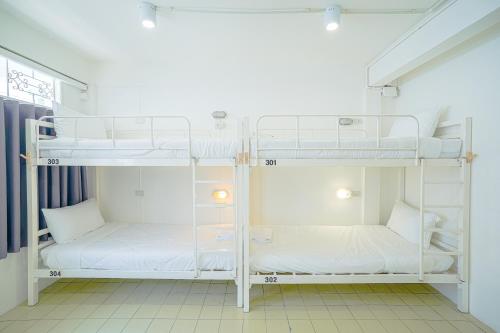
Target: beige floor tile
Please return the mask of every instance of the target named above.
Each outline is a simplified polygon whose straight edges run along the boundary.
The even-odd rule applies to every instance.
[[[266,324],[267,332],[272,333],[288,333],[290,332],[289,328],[289,324],[287,320],[279,319],[272,319],[270,320],[266,320]]]
[[[170,333],[193,333],[195,329],[197,322],[196,320],[182,319],[180,319],[175,321],[171,329]]]
[[[340,333],[361,333],[363,332],[361,328],[356,320],[336,319],[335,318],[335,323]]]
[[[292,307],[285,307],[285,311],[288,319],[309,319],[310,317],[309,318],[308,308],[303,306],[299,307],[295,306],[290,306]]]
[[[37,320],[31,320],[27,321],[16,321],[14,322],[3,330],[2,329],[2,333],[16,333],[25,332],[36,324]]]
[[[141,319],[137,318],[135,319],[130,319],[125,327],[122,332],[123,333],[146,333],[151,323],[152,319]]]
[[[345,304],[343,299],[341,296],[341,295],[335,293],[331,293],[329,294],[322,294],[321,296],[322,300],[325,305],[343,305]]]
[[[134,318],[149,319],[154,318],[161,307],[161,305],[142,304],[134,314],[133,317]]]
[[[177,317],[179,319],[198,319],[201,311],[202,307],[201,305],[183,305],[180,309],[180,310]]]
[[[417,313],[409,306],[389,306],[392,312],[394,312],[398,318],[399,319],[408,319],[412,320],[415,319],[419,319],[419,317]]]
[[[83,320],[84,319],[65,319],[63,320],[62,320],[50,330],[50,333],[65,333],[72,332],[80,325]]]
[[[466,321],[450,321],[450,323],[454,328],[463,333],[476,333],[483,332],[483,330],[478,326],[476,326],[474,322]]]
[[[352,312],[349,310],[348,306],[340,305],[342,306],[329,306],[328,309],[332,318],[335,319],[354,319]]]
[[[204,305],[218,305],[223,306],[224,304],[225,295],[223,294],[207,294],[204,301]]]
[[[87,317],[94,319],[105,319],[110,318],[113,314],[120,306],[121,305],[115,304],[103,304],[101,305],[100,305],[95,309],[93,313],[92,313]]]
[[[126,326],[129,319],[118,319],[113,318],[106,320],[106,321],[99,330],[98,332],[101,333],[118,333],[122,331],[125,327]]]
[[[341,294],[344,304],[349,305],[364,305],[364,303],[360,296],[357,294]]]
[[[265,333],[267,332],[266,321],[262,319],[259,319],[255,320],[244,320],[243,325],[243,333]]]
[[[12,324],[14,323],[11,321],[2,321],[1,317],[0,320],[0,332],[5,329]]]
[[[331,320],[311,320],[311,322],[314,328],[315,332],[316,333],[334,333],[338,332],[337,326],[336,326],[334,321],[330,319]]]
[[[221,321],[217,319],[215,320],[211,319],[213,320],[198,320],[197,323],[195,330],[195,333],[217,333],[219,330],[220,322]]]
[[[311,321],[307,320],[289,320],[289,325],[292,333],[293,332],[310,333],[314,333],[314,329],[312,324]]]
[[[445,318],[443,318],[435,311],[431,308],[427,306],[411,306],[411,308],[417,315],[419,319],[428,320],[442,320]]]
[[[185,299],[184,301],[184,305],[203,305],[205,300],[206,294],[188,294]]]
[[[199,319],[221,319],[223,307],[221,306],[210,306],[206,305],[202,307],[199,317]]]
[[[60,321],[60,320],[47,319],[43,319],[41,320],[37,320],[34,325],[25,331],[27,333],[46,333],[51,331],[51,329],[55,327]]]
[[[385,329],[382,325],[378,320],[357,320],[357,321],[359,325],[365,333],[385,333],[386,331]]]
[[[265,311],[266,315],[266,319],[272,320],[287,319],[287,315],[284,307],[266,307]]]
[[[446,305],[438,305],[436,306],[431,306],[430,308],[436,312],[443,318],[447,320],[466,320],[468,319],[467,315],[460,312],[455,308],[452,308]]]
[[[84,319],[80,324],[75,330],[73,333],[94,333],[98,331],[104,324],[106,320],[104,319]]]
[[[407,327],[401,320],[385,319],[380,319],[379,321],[388,333],[409,333],[411,332]]]
[[[71,304],[66,304],[64,305],[56,305],[54,309],[48,313],[45,317],[45,319],[63,319],[67,318],[70,313],[74,311],[77,307],[77,305]]]
[[[331,319],[331,315],[326,306],[311,306],[306,308],[310,319]]]
[[[377,319],[399,319],[397,315],[393,312],[389,306],[385,305],[370,305],[369,308],[371,312]]]
[[[241,333],[243,329],[243,320],[239,319],[231,319],[227,320],[225,319],[220,320],[219,333]]]
[[[66,316],[66,319],[83,319],[87,318],[93,313],[94,313],[98,306],[99,305],[94,305],[80,304],[71,312]]]
[[[352,285],[348,284],[338,284],[334,285],[334,286],[337,293],[355,293],[355,291]]]
[[[174,319],[153,319],[150,324],[148,328],[147,333],[169,333],[175,321]]]
[[[179,305],[162,305],[155,315],[155,318],[166,318],[173,319],[177,318],[177,316],[180,310],[181,306]]]
[[[425,322],[435,331],[441,333],[450,333],[457,332],[457,328],[456,328],[446,321],[438,321],[430,320]]]
[[[222,310],[221,319],[229,320],[230,319],[236,320],[237,319],[242,320],[244,317],[243,311],[241,309],[234,306],[224,306]]]
[[[370,311],[370,308],[366,305],[350,305],[352,306],[348,306],[348,307],[352,314],[355,319],[375,319],[375,318],[374,314]]]
[[[112,315],[111,318],[122,318],[120,319],[132,318],[134,315],[138,310],[140,306],[139,304],[121,304]]]
[[[409,330],[414,333],[423,333],[434,332],[434,331],[431,326],[428,325],[425,321],[419,320],[402,320],[402,321]]]
[[[243,319],[246,320],[264,320],[266,319],[266,315],[265,308],[261,307],[254,307],[251,311],[247,313],[243,313]]]

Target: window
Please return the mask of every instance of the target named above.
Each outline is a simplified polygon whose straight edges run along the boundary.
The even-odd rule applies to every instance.
[[[35,104],[50,107],[52,106],[52,101],[59,101],[59,84],[58,80],[46,74],[42,73],[22,64],[21,64],[0,56],[0,95],[5,96]]]

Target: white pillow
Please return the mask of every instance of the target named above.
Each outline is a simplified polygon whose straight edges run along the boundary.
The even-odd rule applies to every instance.
[[[412,243],[419,244],[419,239],[420,211],[401,201],[397,201],[394,206],[389,220],[387,224],[387,227]],[[435,227],[440,220],[440,218],[434,213],[425,212],[424,215],[424,230]],[[432,235],[432,232],[424,232],[424,248],[429,248]]]
[[[429,111],[414,115],[417,119],[419,123],[419,137],[433,137],[434,133],[436,130],[439,120],[441,113],[440,109],[435,111]],[[410,118],[397,118],[391,128],[389,135],[389,137],[416,137],[417,127],[415,120]]]
[[[59,103],[53,102],[53,112],[56,117],[54,120],[54,124],[57,137],[66,137],[75,138],[75,123],[76,119],[72,118],[56,118],[59,116],[86,116],[86,115],[77,111],[66,108]],[[103,121],[98,119],[78,119],[77,132],[79,138],[96,139],[106,139],[107,137],[106,130]]]
[[[83,235],[104,225],[104,220],[100,212],[95,199],[90,199],[75,205],[52,209],[42,209],[43,214],[49,230],[56,243],[65,243],[76,239]]]

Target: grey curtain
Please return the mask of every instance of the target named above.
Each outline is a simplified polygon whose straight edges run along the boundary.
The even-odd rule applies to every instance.
[[[25,135],[26,131],[25,126],[26,119],[37,119],[46,115],[51,115],[52,111],[32,105],[0,98],[0,259],[5,258],[9,252],[18,252],[23,247],[27,245],[27,232],[28,228],[27,201],[26,161],[20,158],[20,154],[25,154],[26,148]],[[87,172],[85,167],[38,167],[39,183],[39,208],[57,208],[78,203],[88,198]],[[42,215],[40,214],[39,228],[47,227]],[[43,134],[53,133],[53,130],[43,129]]]

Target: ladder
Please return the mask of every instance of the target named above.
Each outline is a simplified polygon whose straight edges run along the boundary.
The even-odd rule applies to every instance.
[[[198,241],[199,216],[198,211],[201,209],[218,209],[217,216],[219,220],[222,220],[221,210],[229,208],[233,208],[231,219],[233,227],[233,240],[234,244],[233,255],[234,259],[233,266],[233,277],[236,278],[237,274],[237,269],[238,259],[237,255],[238,251],[238,243],[239,227],[237,219],[237,205],[235,204],[236,200],[237,186],[237,169],[236,162],[232,167],[232,175],[231,179],[198,179],[197,176],[198,160],[193,157],[191,162],[192,178],[192,196],[193,200],[192,213],[193,228],[194,254],[194,278],[200,277]],[[198,194],[198,189],[205,187],[205,188],[216,185],[230,185],[232,188],[232,203],[218,202],[206,202],[199,201]],[[225,190],[229,192],[228,188],[223,190]]]
[[[456,181],[426,181],[427,160],[421,158],[420,169],[420,219],[419,230],[420,234],[419,251],[419,266],[418,279],[424,282],[424,259],[425,255],[444,255],[455,256],[457,259],[457,287],[458,291],[457,296],[457,306],[460,311],[464,312],[468,312],[469,297],[468,286],[469,264],[469,246],[470,202],[470,168],[471,160],[462,158],[460,166],[460,179]],[[463,190],[461,203],[457,204],[430,204],[426,202],[426,188],[431,185],[441,186],[452,185],[459,185]],[[434,209],[455,209],[461,211],[461,218],[457,214],[457,223],[456,228],[450,229],[439,227],[425,228],[424,221],[424,213]],[[456,248],[448,245],[445,251],[437,251],[423,248],[425,232],[435,232],[444,235],[450,235],[458,240]]]

